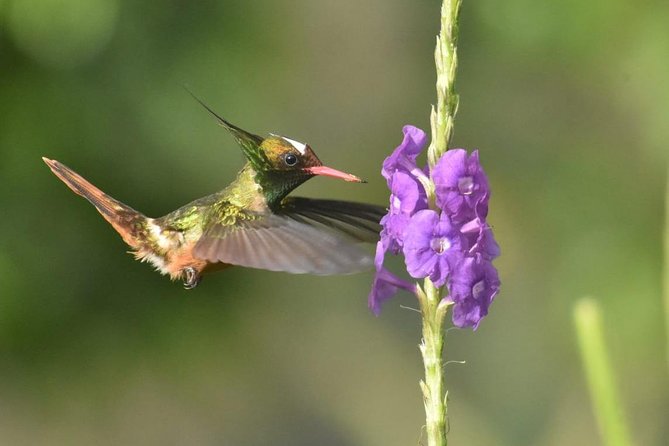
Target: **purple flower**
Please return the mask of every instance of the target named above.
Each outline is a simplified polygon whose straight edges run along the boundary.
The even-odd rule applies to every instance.
[[[368,305],[374,314],[378,316],[381,310],[381,304],[395,295],[400,288],[410,292],[415,295],[417,286],[396,276],[381,266],[375,274],[374,281],[368,299]]]
[[[467,152],[463,149],[453,149],[445,152],[434,167],[431,174],[435,184],[436,202],[439,207],[451,216],[452,221],[461,224],[476,218],[483,219],[487,216],[490,191],[487,178],[479,162],[478,151],[474,151],[471,155],[467,156]]]
[[[382,218],[381,223],[383,227],[381,234],[381,239],[386,250],[390,250],[393,254],[398,254],[403,244],[402,236],[411,216],[415,211],[427,208],[427,199],[425,191],[422,185],[411,175],[402,171],[396,171],[392,176],[390,180],[390,186],[391,192],[389,210],[387,215]]]
[[[489,306],[498,292],[500,285],[497,271],[490,261],[480,256],[466,257],[453,271],[449,285],[450,294],[446,299],[454,303],[452,320],[455,325],[462,328],[470,326],[476,329],[483,317],[487,315]]]
[[[384,268],[385,254],[389,251],[393,254],[403,253],[408,273],[415,278],[429,278],[438,288],[448,284],[449,294],[445,299],[453,304],[453,323],[459,327],[477,327],[499,289],[500,284],[497,273],[491,262],[501,253],[487,220],[490,189],[487,178],[480,164],[477,150],[470,155],[463,149],[452,149],[444,153],[432,169],[417,167],[416,160],[426,144],[426,133],[415,127],[408,125],[403,128],[404,140],[383,163],[382,173],[391,192],[388,213],[381,220],[382,229],[375,256],[376,275],[369,297],[369,306],[375,314],[379,314],[382,302],[390,298],[401,288],[416,294],[416,286],[399,278]],[[436,208],[428,209],[427,189],[433,189],[429,182],[433,182]]]
[[[405,231],[403,250],[407,270],[412,277],[417,278],[429,277],[436,286],[440,287],[445,284],[449,274],[455,266],[464,256],[462,241],[462,235],[452,223],[446,212],[442,212],[441,216],[432,210],[422,210],[413,215]]]
[[[497,258],[500,254],[500,249],[495,239],[491,229],[485,222],[481,222],[477,219],[463,226],[461,230],[467,241],[467,245],[470,246],[468,253],[470,255],[480,255],[484,258],[490,260]],[[471,233],[466,230],[467,227],[471,228]]]
[[[391,192],[390,203],[390,214],[402,214],[409,215],[418,210],[427,208],[427,200],[426,193],[422,185],[413,176],[401,171],[397,171],[392,175],[390,188]]]
[[[382,174],[388,183],[388,187],[391,187],[391,179],[394,173],[400,170],[408,172],[415,172],[419,170],[416,166],[416,159],[423,149],[426,142],[426,134],[420,129],[411,125],[407,125],[403,127],[404,138],[401,144],[393,151],[391,155],[384,160],[382,170]]]
[[[461,233],[465,236],[468,254],[472,255],[477,254],[481,255],[487,259],[492,260],[500,255],[500,249],[495,239],[491,228],[484,219],[477,217],[472,220],[463,224],[460,228]]]

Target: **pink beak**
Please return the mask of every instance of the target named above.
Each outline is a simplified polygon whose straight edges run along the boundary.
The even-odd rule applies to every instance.
[[[341,179],[345,181],[352,182],[357,182],[362,183],[366,182],[358,177],[329,167],[323,166],[316,166],[303,169],[307,172],[314,175],[319,175],[328,176]]]

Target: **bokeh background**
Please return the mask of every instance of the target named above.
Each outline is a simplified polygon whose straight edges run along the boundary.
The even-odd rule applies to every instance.
[[[437,1],[379,0],[360,1],[0,0],[0,443],[8,445],[269,445],[419,445],[423,411],[420,394],[419,319],[407,294],[390,301],[378,319],[365,307],[372,273],[340,277],[311,277],[238,269],[207,277],[198,289],[188,292],[125,254],[126,245],[86,201],[74,195],[50,173],[39,157],[49,156],[70,165],[108,193],[151,216],[160,216],[195,198],[216,191],[232,179],[244,160],[232,139],[182,89],[185,83],[226,118],[256,133],[279,132],[310,143],[325,163],[369,178],[367,186],[316,178],[299,189],[301,195],[387,202],[379,163],[401,140],[401,127],[408,122],[427,129],[430,104],[435,100],[432,53],[439,22]],[[603,307],[606,333],[625,408],[637,445],[667,444],[669,403],[661,297],[661,239],[667,158],[669,86],[669,5],[663,1],[597,1],[465,0],[462,11],[458,84],[461,100],[454,143],[479,150],[493,187],[490,218],[504,253],[497,262],[504,288],[478,331],[448,331],[446,358],[467,363],[447,365],[452,445],[539,445],[596,444],[599,440],[576,345],[571,316],[573,303],[585,294],[597,297]]]

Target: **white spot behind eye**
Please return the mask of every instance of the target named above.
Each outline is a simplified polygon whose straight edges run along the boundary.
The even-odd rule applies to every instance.
[[[306,152],[306,144],[293,140],[283,136],[280,137],[292,145],[300,154],[304,155]]]

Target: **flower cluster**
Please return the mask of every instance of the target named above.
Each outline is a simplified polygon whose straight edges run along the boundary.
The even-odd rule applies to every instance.
[[[383,163],[382,174],[386,180],[391,193],[388,214],[380,221],[383,227],[375,256],[376,275],[369,299],[370,308],[378,315],[381,302],[393,296],[399,288],[415,292],[415,286],[395,276],[383,267],[385,253],[403,254],[408,272],[415,279],[429,278],[438,288],[447,286],[449,293],[444,299],[453,304],[453,323],[459,327],[477,327],[498,291],[500,284],[496,269],[492,266],[492,260],[499,255],[499,248],[486,221],[490,188],[476,151],[469,155],[464,149],[447,150],[432,169],[418,167],[416,160],[426,144],[426,134],[414,126],[404,126],[404,140]]]

